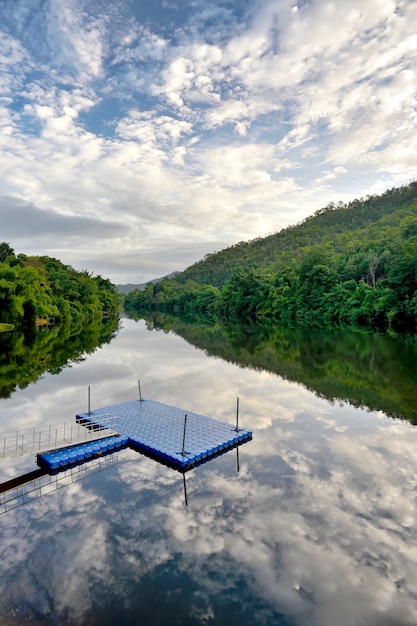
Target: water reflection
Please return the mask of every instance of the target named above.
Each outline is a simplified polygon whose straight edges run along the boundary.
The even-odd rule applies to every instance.
[[[76,480],[86,478],[94,472],[101,471],[110,467],[118,460],[121,450],[120,446],[109,450],[101,451],[82,460],[65,464],[65,466],[53,468],[44,465],[37,454],[37,468],[17,475],[12,478],[0,483],[0,515],[11,511],[20,506],[30,503],[33,499],[47,495],[58,489],[71,484]],[[222,455],[230,453],[231,450],[236,449],[236,471],[239,472],[239,447],[252,440],[252,435],[246,440],[210,455],[181,468],[152,453],[141,450],[134,444],[128,446],[133,450],[161,464],[179,472],[183,475],[184,501],[187,507],[188,501],[186,483],[186,473]],[[49,447],[43,446],[45,450]]]
[[[111,467],[119,460],[117,454],[107,456],[103,458],[95,458],[83,464],[79,464],[68,467],[59,471],[51,472],[42,467],[20,475],[0,484],[0,515],[11,511],[18,507],[28,504],[36,498],[44,497],[57,490],[74,483],[75,481],[85,479],[93,473],[98,471],[102,471]]]
[[[184,323],[177,318],[158,316],[147,321],[147,328],[174,332],[210,355],[216,355],[228,361],[246,367],[273,372],[286,379],[301,383],[321,397],[334,401],[348,402],[357,407],[365,407],[371,410],[380,410],[393,417],[404,418],[417,424],[417,346],[385,336],[312,329],[298,329],[264,328],[255,325],[247,327],[208,326]]]
[[[104,318],[102,322],[79,328],[64,325],[48,328],[35,330],[29,334],[7,333],[0,333],[0,398],[8,398],[18,388],[22,389],[35,382],[46,372],[54,374],[59,374],[63,368],[71,364],[79,362],[98,347],[114,338],[119,322],[116,317]]]
[[[48,376],[3,403],[3,413],[15,411],[22,393],[35,409],[40,401],[45,420],[65,396],[66,419],[80,409],[80,389],[91,382],[98,405],[113,404],[137,394],[136,379],[141,378],[143,395],[234,422],[235,396],[240,395],[241,423],[255,433],[251,444],[240,449],[239,473],[232,453],[217,458],[186,475],[188,506],[184,506],[183,476],[127,449],[115,468],[88,478],[0,517],[0,556],[2,567],[0,582],[0,622],[6,624],[74,624],[215,625],[378,626],[382,625],[409,626],[417,624],[415,566],[417,549],[416,504],[417,432],[411,424],[347,405],[332,404],[302,386],[263,369],[245,368],[204,353],[173,333],[148,332],[144,326],[127,320],[115,340],[54,379]],[[41,419],[23,405],[19,403],[27,421]]]

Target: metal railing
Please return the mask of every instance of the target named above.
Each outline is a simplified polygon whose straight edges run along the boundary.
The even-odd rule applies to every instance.
[[[118,433],[117,429],[118,417],[113,415],[101,414],[94,418],[96,422],[79,419],[75,422],[50,425],[21,429],[16,431],[0,434],[0,458],[8,458],[20,456],[24,454],[44,451],[48,449],[64,447],[69,445],[98,439]]]
[[[0,494],[0,515],[23,505],[73,483],[86,478],[90,475],[107,469],[115,465],[118,461],[118,455],[110,455],[105,457],[93,459],[82,465],[69,468],[55,475],[46,474],[17,487],[12,488]]]

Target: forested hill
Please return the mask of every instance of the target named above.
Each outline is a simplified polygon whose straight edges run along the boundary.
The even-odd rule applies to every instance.
[[[4,242],[0,244],[0,322],[26,328],[61,322],[82,325],[93,320],[101,320],[103,315],[118,314],[120,307],[119,297],[115,286],[107,279],[100,276],[92,276],[86,271],[78,271],[54,258],[43,256],[28,256],[24,254],[16,255],[8,243]]]
[[[211,318],[232,323],[253,322],[286,326],[321,327],[328,326],[375,329],[408,333],[417,333],[417,180],[408,185],[390,190],[381,195],[354,201],[348,204],[328,205],[300,224],[265,238],[238,244],[207,257],[169,280],[164,280],[156,285],[148,284],[145,291],[135,290],[125,297],[125,310],[143,314],[155,310],[191,319]]]
[[[213,254],[209,254],[202,260],[194,264],[175,276],[175,283],[185,283],[188,279],[198,283],[221,287],[238,270],[266,268],[279,261],[287,263],[288,259],[300,260],[312,246],[325,245],[339,253],[346,251],[355,254],[369,250],[374,242],[384,249],[395,243],[400,228],[412,230],[417,234],[417,180],[406,186],[391,189],[382,194],[352,201],[348,204],[332,203],[318,210],[299,225],[292,226],[266,237],[240,243]]]

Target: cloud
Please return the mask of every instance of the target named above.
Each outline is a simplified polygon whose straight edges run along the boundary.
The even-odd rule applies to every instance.
[[[105,54],[105,38],[106,26],[105,21],[97,17],[93,18],[85,13],[84,3],[79,0],[64,1],[60,0],[47,3],[45,15],[46,42],[48,46],[48,58],[53,58],[54,67],[69,78],[73,76],[82,82],[100,78],[103,71],[102,65]]]
[[[22,239],[26,241],[33,237],[40,241],[49,242],[51,238],[59,238],[61,245],[68,245],[72,239],[82,239],[90,237],[100,237],[100,239],[113,238],[118,235],[120,236],[126,233],[126,228],[121,222],[108,222],[81,216],[63,214],[53,210],[41,209],[34,205],[12,197],[0,197],[0,219],[2,223],[2,236],[6,239]]]
[[[217,248],[270,233],[297,222],[330,201],[345,200],[408,181],[414,176],[416,64],[416,4],[399,0],[353,0],[348,7],[335,1],[302,3],[264,0],[254,3],[199,2],[192,5],[142,5],[78,0],[18,0],[0,5],[0,84],[4,95],[0,101],[0,193],[48,211],[114,223],[124,222],[128,230],[121,241],[118,228],[106,247],[114,268],[123,267],[139,241],[153,247],[155,258],[160,240],[176,240],[180,269],[189,264],[188,252],[181,258],[181,250],[196,250],[192,260],[201,259],[214,241]],[[82,250],[96,248],[91,257],[101,264],[100,245],[85,237]],[[137,281],[152,277],[145,266],[131,266],[124,276],[137,272]]]

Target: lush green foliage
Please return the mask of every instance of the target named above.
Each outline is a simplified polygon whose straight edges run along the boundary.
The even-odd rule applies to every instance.
[[[116,288],[110,281],[99,276],[92,277],[87,271],[79,272],[55,259],[46,256],[32,257],[21,254],[16,257],[9,244],[3,243],[0,247],[0,305],[0,322],[11,323],[19,327],[29,327],[56,322],[69,322],[73,324],[81,324],[88,320],[101,320],[103,313],[113,314],[118,312],[120,304]]]
[[[387,191],[383,195],[355,201],[349,204],[329,205],[301,224],[284,230],[267,238],[239,244],[206,258],[170,280],[165,280],[155,285],[149,284],[145,291],[135,290],[125,297],[126,311],[162,311],[192,319],[203,317],[228,321],[308,327],[330,326],[415,332],[417,316],[417,181],[407,186]]]
[[[13,324],[0,323],[0,332],[6,332],[12,330],[13,330],[14,326]]]

